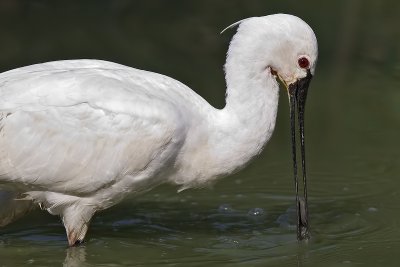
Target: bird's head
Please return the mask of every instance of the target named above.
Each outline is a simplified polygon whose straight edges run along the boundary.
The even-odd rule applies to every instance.
[[[284,84],[286,88],[303,78],[314,75],[318,54],[318,48],[316,36],[308,24],[296,16],[284,14],[276,14],[268,16],[248,18],[230,25],[227,29],[240,24],[236,35],[232,39],[228,56],[235,54],[235,60],[234,64],[247,63],[237,61],[242,59],[252,63],[251,66],[247,64],[242,64],[248,67],[254,68],[254,72],[267,70]],[[242,56],[237,56],[239,49]]]
[[[298,207],[298,239],[308,238],[309,234],[309,229],[307,201],[304,136],[304,114],[305,102],[309,85],[315,70],[318,53],[317,39],[312,29],[302,20],[295,16],[283,14],[276,14],[263,17],[255,17],[246,19],[229,26],[228,28],[240,24],[237,33],[231,42],[226,68],[239,65],[244,66],[241,71],[251,69],[248,73],[252,73],[247,78],[268,76],[281,81],[287,91],[289,99],[292,140],[292,149],[294,170],[296,191],[296,200]],[[301,147],[304,189],[304,199],[298,196],[297,164],[296,159],[296,142],[295,133],[296,109],[297,115],[300,141]],[[230,77],[230,80],[234,80],[234,77]]]

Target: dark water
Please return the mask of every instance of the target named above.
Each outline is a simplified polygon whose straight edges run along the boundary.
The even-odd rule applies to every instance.
[[[89,231],[86,243],[81,247],[67,248],[64,230],[58,218],[39,210],[14,224],[0,230],[0,266],[151,266],[155,265],[176,266],[232,265],[255,266],[398,266],[400,246],[400,154],[399,150],[400,96],[400,22],[398,14],[399,1],[332,1],[328,4],[317,1],[143,1],[8,1],[0,2],[0,69],[5,70],[24,65],[58,59],[83,58],[105,59],[166,74],[184,82],[216,106],[223,107],[224,85],[222,68],[225,53],[232,31],[220,36],[220,29],[242,18],[281,12],[294,14],[303,18],[315,29],[320,45],[320,58],[316,75],[311,85],[307,106],[306,129],[312,240],[307,243],[297,243],[294,222],[294,194],[291,171],[289,124],[286,96],[282,94],[276,132],[262,155],[243,171],[216,184],[213,189],[189,190],[176,194],[176,188],[163,186],[138,198],[129,200],[96,216]]]

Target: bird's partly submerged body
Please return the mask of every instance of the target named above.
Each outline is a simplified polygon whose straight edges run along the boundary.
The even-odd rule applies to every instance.
[[[143,192],[165,182],[179,185],[181,189],[204,186],[241,168],[260,152],[271,136],[274,129],[278,102],[278,77],[289,87],[306,78],[314,71],[317,54],[316,38],[310,27],[297,17],[280,14],[243,20],[229,48],[226,65],[227,96],[225,109],[216,109],[182,83],[160,74],[139,70],[109,62],[94,60],[77,60],[52,62],[24,67],[0,74],[0,191],[0,201],[4,204],[0,209],[0,226],[7,224],[28,210],[35,202],[52,214],[61,216],[66,229],[70,246],[84,239],[91,218],[96,211],[105,209],[117,203],[129,194]],[[307,66],[301,66],[299,58],[308,60]]]

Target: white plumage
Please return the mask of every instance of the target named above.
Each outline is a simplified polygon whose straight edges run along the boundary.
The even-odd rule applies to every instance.
[[[204,186],[217,178],[231,173],[241,168],[259,153],[271,136],[274,129],[278,102],[278,83],[270,68],[277,71],[280,78],[288,84],[307,75],[297,64],[298,55],[306,55],[310,60],[313,73],[317,56],[317,44],[314,34],[309,26],[297,17],[280,14],[263,17],[246,19],[242,22],[230,46],[225,67],[227,86],[226,108],[219,110],[214,108],[185,85],[171,78],[159,74],[135,69],[114,63],[96,60],[78,60],[60,61],[34,65],[8,71],[0,74],[0,190],[0,200],[3,205],[0,209],[0,226],[10,222],[31,208],[31,203],[38,203],[52,214],[61,216],[65,225],[70,246],[84,239],[91,216],[96,212],[116,204],[128,194],[142,192],[166,182],[179,185],[181,189]]]

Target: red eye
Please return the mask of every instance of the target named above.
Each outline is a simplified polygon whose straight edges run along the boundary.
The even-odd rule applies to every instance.
[[[300,67],[304,69],[308,68],[310,64],[308,59],[304,57],[302,57],[298,59],[298,63]]]

